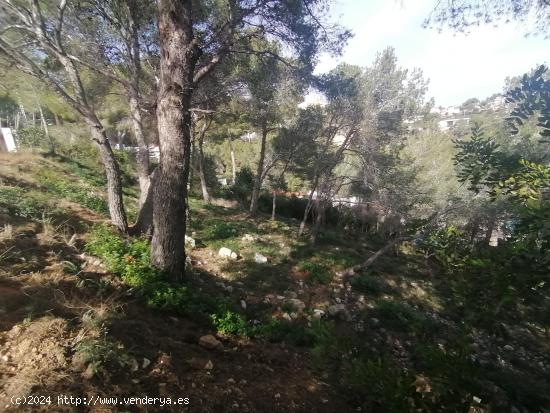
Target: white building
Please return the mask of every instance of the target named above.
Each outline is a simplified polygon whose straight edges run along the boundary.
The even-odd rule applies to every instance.
[[[17,150],[12,132],[10,128],[0,128],[0,152],[16,152]]]
[[[462,117],[460,118],[449,118],[438,121],[438,125],[440,130],[445,131],[455,126],[460,122],[463,122],[469,125],[471,117]]]

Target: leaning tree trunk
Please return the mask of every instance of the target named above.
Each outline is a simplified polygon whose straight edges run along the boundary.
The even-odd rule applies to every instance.
[[[319,179],[319,178],[318,174],[316,174],[309,194],[308,201],[305,208],[304,214],[302,220],[300,224],[298,236],[302,236],[306,226],[307,220],[313,204],[313,197],[318,185]]]
[[[184,240],[186,228],[186,203],[189,172],[191,139],[190,132],[191,119],[190,112],[194,68],[196,63],[196,52],[193,48],[193,38],[190,1],[158,0],[158,18],[160,49],[160,79],[157,112],[160,152],[160,160],[154,187],[154,196],[153,235],[151,243],[151,261],[153,265],[166,274],[173,280],[179,280],[184,276],[185,266],[185,257]]]
[[[123,190],[120,169],[104,129],[101,124],[93,119],[86,119],[91,131],[92,140],[97,144],[102,162],[105,169],[107,184],[108,205],[112,223],[122,232],[126,233],[128,229],[127,220],[123,200]]]
[[[205,132],[206,132],[207,125],[206,122],[200,133],[198,143],[198,169],[203,199],[207,203],[211,203],[211,198],[209,193],[208,188],[206,177],[204,161],[204,153],[203,148]]]
[[[266,146],[267,136],[267,125],[264,124],[262,127],[262,132],[260,153],[260,157],[258,161],[257,170],[255,179],[251,198],[250,211],[252,215],[256,215],[258,208],[258,201],[261,189],[264,164]]]

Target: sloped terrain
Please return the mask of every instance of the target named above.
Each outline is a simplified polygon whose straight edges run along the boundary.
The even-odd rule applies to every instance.
[[[369,271],[344,279],[337,273],[362,261],[383,245],[382,241],[356,239],[327,231],[315,246],[297,236],[297,222],[250,218],[244,211],[192,201],[189,235],[193,240],[188,279],[183,287],[142,280],[147,268],[138,266],[142,242],[124,239],[105,226],[104,199],[94,175],[82,165],[30,155],[2,155],[0,173],[0,405],[14,411],[91,412],[202,411],[288,412],[385,411],[543,412],[550,407],[550,338],[547,326],[530,318],[528,302],[523,316],[493,316],[484,309],[468,308],[467,295],[483,287],[482,280],[463,293],[436,266],[411,245],[381,257]],[[75,406],[57,404],[59,394],[92,398],[124,396],[189,397],[188,406],[115,405]],[[11,396],[51,396],[52,404],[12,406]],[[221,247],[236,253],[236,259],[219,256]],[[484,315],[483,322],[469,320],[472,311]],[[123,266],[111,257],[121,248]],[[73,188],[87,188],[86,197]]]

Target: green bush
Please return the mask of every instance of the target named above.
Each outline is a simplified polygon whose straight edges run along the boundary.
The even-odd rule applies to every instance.
[[[46,136],[44,130],[40,127],[33,126],[17,130],[15,138],[17,144],[19,148],[34,149],[51,149],[51,142]]]
[[[150,252],[148,242],[140,239],[135,239],[125,240],[111,228],[105,225],[100,225],[93,228],[90,234],[86,247],[86,251],[93,255],[100,257],[109,270],[122,278],[124,282],[135,287],[144,287],[161,280],[158,272],[150,265],[149,256]]]
[[[228,310],[221,314],[217,314],[215,313],[210,315],[210,319],[213,325],[217,330],[219,332],[223,334],[230,334],[240,336],[249,336],[251,333],[250,329],[243,315],[233,312]]]
[[[330,283],[332,277],[329,268],[321,264],[308,261],[303,261],[297,265],[298,271],[307,272],[309,275],[307,281],[311,283],[315,283],[326,284]]]
[[[31,194],[30,192],[18,187],[0,187],[0,210],[5,210],[7,213],[25,218],[40,219],[47,215],[48,205],[45,197],[41,197],[36,193]]]
[[[354,289],[362,293],[378,295],[383,294],[391,294],[393,291],[391,287],[387,285],[384,281],[377,277],[370,274],[371,273],[365,273],[367,274],[362,274],[352,280],[351,284]]]
[[[41,170],[39,174],[39,180],[41,184],[57,195],[64,197],[94,211],[102,214],[106,214],[109,212],[107,202],[100,196],[91,192],[88,188],[70,183],[62,178],[54,172],[49,170]]]
[[[203,239],[208,241],[225,239],[233,237],[239,235],[239,230],[234,223],[228,222],[221,220],[210,220],[204,223],[205,228],[202,232]]]
[[[123,351],[123,347],[105,337],[99,339],[91,338],[85,339],[79,342],[76,347],[76,352],[81,355],[83,362],[90,366],[94,374],[97,374],[107,370],[112,371],[112,369],[123,369],[131,364],[131,358]]]
[[[434,329],[436,326],[434,321],[430,319],[420,312],[416,310],[408,304],[402,302],[383,300],[378,300],[375,312],[379,318],[383,320],[382,323],[390,328],[394,328],[398,330],[404,331],[424,333]]]

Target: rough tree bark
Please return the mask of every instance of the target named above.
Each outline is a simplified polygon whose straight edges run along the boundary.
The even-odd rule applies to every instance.
[[[193,41],[192,18],[192,0],[175,1],[171,0],[158,0],[158,18],[160,49],[160,79],[157,112],[160,152],[160,160],[154,187],[154,198],[153,235],[151,245],[151,260],[154,266],[164,272],[173,280],[180,280],[184,276],[185,262],[184,240],[186,225],[186,209],[187,187],[189,173],[191,138],[191,116],[190,111],[194,71],[198,55],[198,51]]]
[[[276,191],[275,188],[272,192],[272,209],[271,220],[275,220],[276,216]]]
[[[231,139],[229,140],[230,150],[231,161],[232,171],[232,184],[234,185],[236,182],[236,166],[235,155]]]
[[[252,193],[251,197],[250,212],[253,216],[257,213],[258,207],[258,201],[261,189],[264,166],[267,136],[268,131],[266,123],[262,124],[260,156],[258,161],[257,170]]]
[[[204,153],[203,148],[204,140],[207,128],[208,128],[208,124],[205,122],[200,132],[198,142],[198,169],[203,199],[207,203],[211,203],[211,198],[209,193],[208,188],[206,177],[204,161]]]

